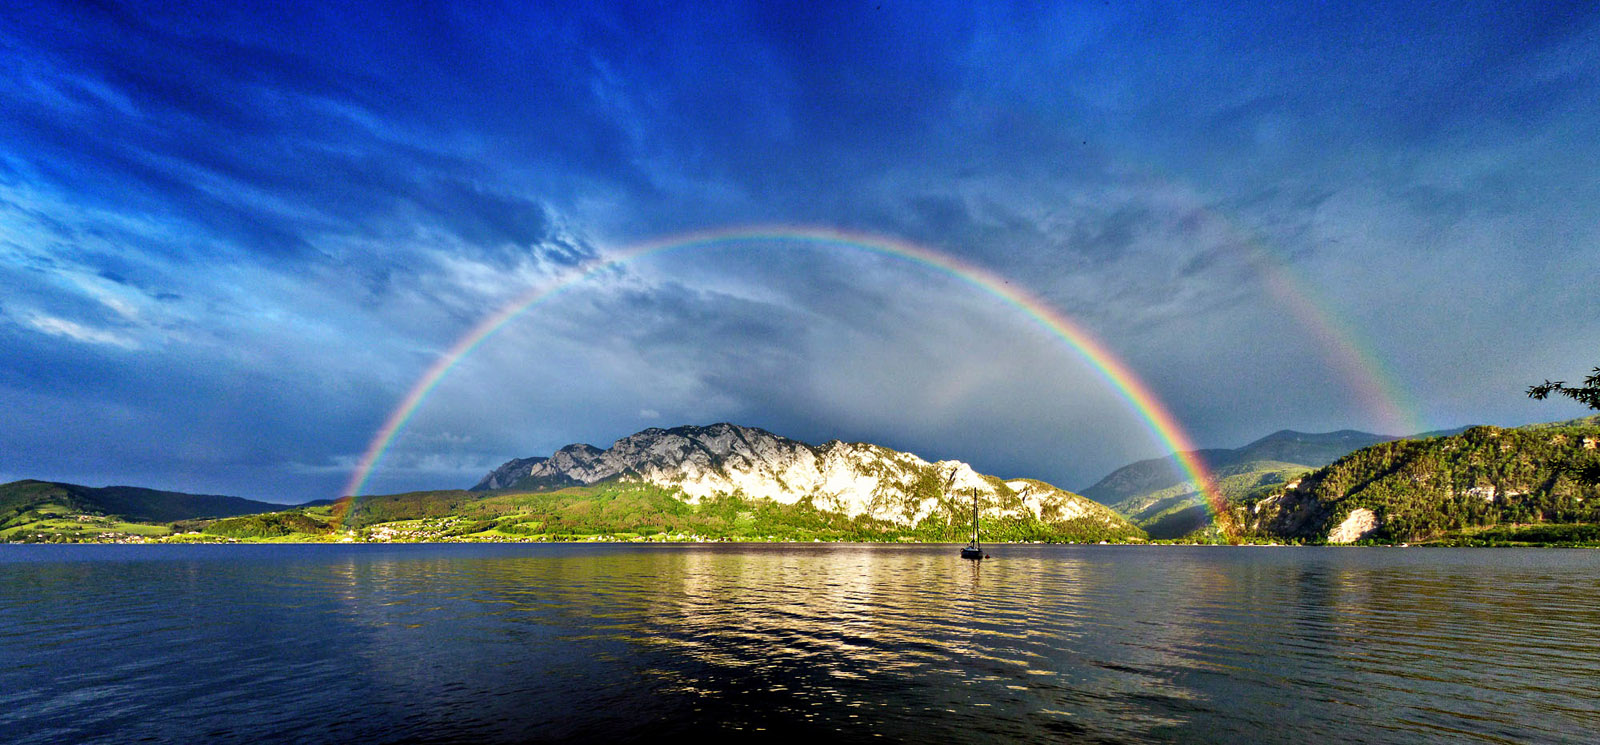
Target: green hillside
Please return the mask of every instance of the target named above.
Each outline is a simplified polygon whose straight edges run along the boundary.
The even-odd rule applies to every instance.
[[[1261,489],[1236,503],[1231,515],[1244,537],[1322,541],[1344,525],[1342,539],[1387,542],[1522,542],[1535,543],[1583,541],[1588,528],[1564,526],[1600,524],[1600,420],[1590,419],[1520,428],[1475,427],[1453,436],[1383,443],[1356,451],[1287,485]]]
[[[173,526],[182,533],[197,527],[202,535],[241,539],[264,539],[321,536],[331,536],[336,530],[335,521],[325,512],[319,515],[307,514],[313,510],[297,509],[291,511],[234,517],[211,521],[187,521]]]
[[[1211,525],[1211,512],[1201,495],[1184,483],[1128,499],[1113,506],[1154,538],[1163,539],[1184,537]],[[1216,468],[1217,486],[1223,497],[1231,501],[1242,498],[1265,486],[1284,483],[1314,469],[1305,465],[1267,460],[1259,460]]]
[[[21,540],[23,536],[95,539],[103,535],[162,535],[171,531],[163,524],[199,518],[217,518],[282,510],[284,505],[219,495],[200,495],[123,486],[96,487],[32,480],[24,480],[0,485],[0,540]]]
[[[251,501],[122,488],[107,490],[42,482],[19,482],[0,487],[0,508],[6,509],[0,540],[98,541],[130,539],[207,540],[551,541],[600,540],[965,541],[970,526],[970,502],[952,498],[911,526],[822,508],[805,499],[793,504],[729,495],[688,503],[678,490],[634,482],[612,481],[543,491],[476,492],[460,490],[424,491],[309,504],[292,508]],[[1023,498],[1004,483],[995,479],[996,494],[985,502],[984,536],[987,541],[1105,541],[1143,540],[1144,532],[1108,510],[1074,518],[1035,518],[1022,507]],[[1021,480],[1035,492],[1049,485]]]
[[[1569,420],[1556,422],[1531,424],[1517,428],[1525,430],[1538,430],[1561,429],[1579,427],[1600,427],[1600,414]]]
[[[1117,506],[1128,502],[1186,484],[1188,477],[1177,458],[1170,456],[1138,461],[1117,469],[1093,485],[1079,492],[1082,496],[1111,507],[1126,515],[1131,513]],[[1233,451],[1223,449],[1193,451],[1204,462],[1214,465]]]
[[[1282,483],[1357,449],[1395,438],[1351,430],[1322,433],[1304,433],[1284,429],[1237,449],[1214,449],[1195,452],[1212,469],[1222,496],[1230,500],[1242,498],[1263,486]],[[1081,493],[1123,514],[1155,539],[1181,538],[1211,525],[1210,510],[1174,456],[1136,462],[1114,472]]]
[[[970,523],[970,503],[959,500],[942,501],[938,510],[911,526],[861,515],[853,516],[818,506],[807,498],[793,504],[726,494],[689,504],[677,490],[638,482],[607,481],[597,484],[531,492],[442,491],[363,497],[351,507],[345,526],[363,531],[364,535],[393,538],[396,530],[413,539],[442,538],[578,540],[602,537],[625,539],[649,537],[692,536],[714,540],[864,540],[965,541]],[[1014,509],[1009,516],[985,518],[983,528],[986,541],[1086,541],[1143,539],[1143,531],[1109,513],[1090,518],[1047,520],[1018,516]],[[1011,490],[1001,482],[999,501],[1004,502]],[[1002,509],[1012,505],[997,503],[984,508]],[[317,515],[329,507],[306,511]]]

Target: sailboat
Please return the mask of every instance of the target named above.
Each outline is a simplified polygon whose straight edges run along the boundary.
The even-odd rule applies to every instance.
[[[977,490],[973,488],[973,520],[971,541],[959,551],[962,559],[980,560],[986,557],[981,547],[979,530],[978,501]]]

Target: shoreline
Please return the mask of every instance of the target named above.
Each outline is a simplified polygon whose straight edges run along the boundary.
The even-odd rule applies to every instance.
[[[930,541],[814,540],[808,541],[741,539],[659,540],[600,539],[540,540],[529,539],[513,540],[364,540],[280,538],[246,539],[217,537],[213,539],[190,539],[46,541],[0,541],[0,546],[72,546],[95,545],[149,546],[198,545],[327,545],[331,546],[458,545],[492,545],[703,546],[707,545],[754,546],[817,546],[840,545],[878,546],[962,546],[962,541]],[[986,541],[985,546],[1163,547],[1188,548],[1328,548],[1351,549],[1514,548],[1600,549],[1600,544],[1579,542],[1568,543],[1454,542],[1431,541],[1414,543],[1298,543],[1241,541],[1235,542],[1182,542],[1167,540],[1148,541],[1092,542],[1058,541]]]

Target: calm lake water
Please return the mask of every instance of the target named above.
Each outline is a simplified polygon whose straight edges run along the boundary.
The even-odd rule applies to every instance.
[[[13,743],[118,741],[309,742],[640,740],[699,733],[963,742],[1593,742],[1600,729],[1600,551],[1542,550],[997,546],[981,565],[957,559],[955,547],[850,545],[639,546],[635,545],[0,546],[0,738]]]

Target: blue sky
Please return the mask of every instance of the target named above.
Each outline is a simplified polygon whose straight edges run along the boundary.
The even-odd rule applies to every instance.
[[[402,15],[392,7],[285,3],[139,7],[19,2],[0,18],[0,477],[117,483],[295,501],[334,495],[385,416],[450,343],[514,296],[636,241],[739,224],[790,223],[871,232],[921,244],[1006,277],[1090,330],[1137,371],[1203,446],[1234,446],[1277,429],[1393,431],[1404,425],[1363,397],[1338,348],[1351,343],[1379,362],[1410,422],[1425,428],[1554,420],[1583,413],[1569,404],[1526,401],[1522,389],[1547,377],[1579,378],[1600,354],[1600,13],[1589,3],[1182,4],[756,3],[742,5],[472,4]],[[460,365],[419,410],[371,481],[375,491],[464,486],[498,463],[584,440],[601,446],[643,427],[732,420],[808,440],[863,440],[1080,488],[1126,462],[1162,452],[1127,406],[1075,354],[990,296],[915,265],[849,251],[766,244],[670,254],[625,265],[533,309]],[[1332,342],[1281,294],[1283,276],[1348,335]]]

